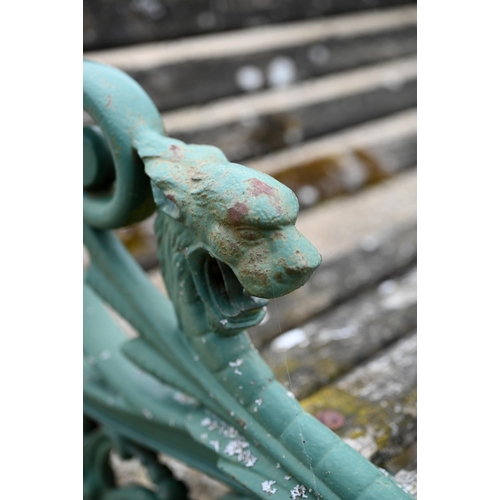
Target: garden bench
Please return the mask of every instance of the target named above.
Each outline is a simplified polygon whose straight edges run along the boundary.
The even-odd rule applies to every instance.
[[[333,429],[345,442],[414,491],[416,468],[416,281],[415,168],[416,163],[415,82],[415,8],[406,6],[344,14],[333,18],[222,33],[169,42],[163,41],[85,53],[86,58],[124,69],[144,87],[157,106],[168,134],[187,143],[218,145],[231,161],[241,162],[286,184],[298,195],[301,208],[296,226],[322,254],[323,263],[303,287],[270,303],[263,323],[249,329],[249,335],[278,380],[300,400],[302,407]],[[153,217],[116,231],[163,295],[164,291],[158,267],[156,241],[152,234]],[[177,484],[151,455],[149,448],[134,447],[133,441],[116,439],[113,446],[125,457],[133,457],[148,466],[148,478],[137,469],[123,477],[128,464],[112,453],[114,471],[126,486],[134,474],[141,485]],[[189,486],[193,500],[227,491],[181,465],[163,453],[159,459]],[[294,66],[293,80],[273,85],[273,75],[287,75]],[[122,318],[114,318],[131,337],[137,335]],[[248,89],[249,71],[261,86]],[[148,411],[141,418],[152,426]],[[130,494],[144,491],[128,485]],[[96,358],[98,364],[112,360]],[[214,476],[213,470],[198,468]],[[265,484],[271,492],[275,484]],[[139,38],[126,43],[147,41]]]

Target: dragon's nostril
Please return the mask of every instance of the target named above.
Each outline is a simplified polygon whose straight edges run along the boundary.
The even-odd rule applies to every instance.
[[[306,274],[312,270],[313,269],[307,266],[288,266],[286,267],[285,268],[285,272],[290,275],[295,275]]]

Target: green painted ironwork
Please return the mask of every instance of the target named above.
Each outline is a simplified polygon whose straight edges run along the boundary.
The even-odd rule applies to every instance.
[[[313,417],[304,412],[291,393],[278,383],[251,343],[245,329],[262,321],[267,300],[289,293],[304,284],[321,261],[315,248],[295,229],[298,202],[290,190],[265,174],[229,162],[218,148],[190,145],[165,136],[158,111],[139,85],[117,69],[91,62],[84,62],[84,108],[98,125],[84,130],[84,241],[92,259],[84,278],[84,427],[85,499],[185,499],[185,489],[155,457],[162,451],[229,485],[236,493],[230,498],[246,498],[356,500],[410,498],[400,487]],[[160,264],[170,301],[155,288],[110,229],[140,221],[155,211]],[[135,455],[146,465],[157,488],[156,492],[137,486],[117,489],[106,459],[112,446],[125,456]],[[139,333],[130,340],[107,312],[110,306]]]

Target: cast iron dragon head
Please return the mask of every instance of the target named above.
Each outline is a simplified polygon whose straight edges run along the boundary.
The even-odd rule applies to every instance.
[[[227,330],[251,326],[263,318],[262,308],[267,301],[257,298],[274,298],[287,294],[303,285],[322,261],[319,253],[294,226],[298,212],[298,202],[292,191],[268,175],[238,164],[230,163],[219,149],[211,146],[193,146],[174,139],[161,137],[138,150],[146,166],[146,172],[151,179],[155,200],[160,210],[181,224],[193,234],[192,243],[184,249],[197,291],[216,320]]]

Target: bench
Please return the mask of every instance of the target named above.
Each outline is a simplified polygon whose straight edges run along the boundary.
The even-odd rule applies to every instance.
[[[302,206],[296,226],[320,251],[324,262],[303,287],[270,303],[264,323],[250,329],[249,334],[275,375],[301,402],[302,406],[337,433],[347,443],[415,492],[416,456],[416,420],[415,215],[415,75],[414,64],[415,10],[411,7],[397,7],[334,17],[313,30],[315,20],[302,21],[293,26],[284,24],[190,39],[88,53],[86,57],[121,67],[141,83],[157,104],[169,135],[190,143],[201,143],[218,145],[232,161],[242,162],[283,182],[296,193]],[[198,98],[191,87],[184,90],[168,75],[196,79],[196,66],[208,74],[235,74],[234,68],[259,68],[263,76],[281,53],[299,69],[292,83],[273,86],[265,80],[258,89],[238,87],[238,78],[230,78],[225,90],[209,80]],[[140,224],[115,231],[163,293],[151,218]],[[135,461],[125,461],[112,451],[112,465],[123,486],[133,482],[151,486],[151,480],[140,467],[131,468],[130,463],[149,464],[149,476],[163,477],[166,471],[128,441],[119,452]],[[163,454],[160,460],[188,485],[193,498],[213,498],[228,491]],[[340,55],[335,65],[315,73],[303,61],[301,54],[315,54],[318,62],[327,53]],[[172,82],[171,92],[161,92],[161,82]],[[114,317],[125,330],[136,336],[120,317]],[[266,50],[257,44],[267,30]],[[256,35],[247,45],[237,40]],[[273,52],[267,49],[274,38]],[[227,51],[216,55],[222,45]]]

